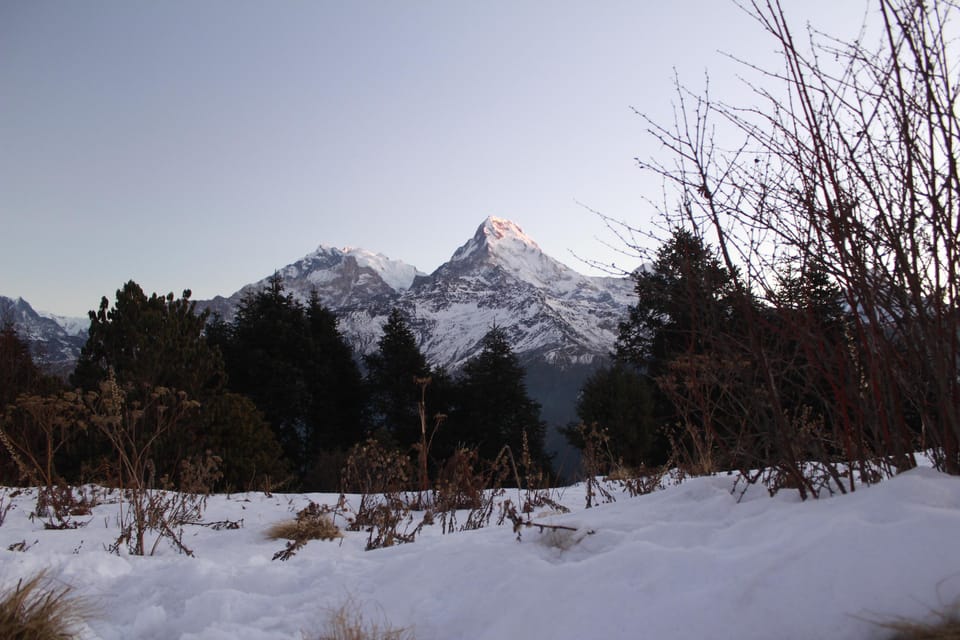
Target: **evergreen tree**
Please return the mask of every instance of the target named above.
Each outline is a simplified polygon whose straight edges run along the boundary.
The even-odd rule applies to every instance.
[[[653,402],[654,394],[650,380],[625,363],[615,362],[610,366],[598,370],[587,379],[582,388],[576,406],[577,415],[582,423],[588,425],[595,423],[607,431],[610,437],[610,452],[627,465],[633,467],[645,464],[660,464],[666,461],[669,445],[654,418]],[[582,449],[578,429],[567,429],[561,430],[574,446]]]
[[[117,291],[114,306],[103,296],[98,312],[89,312],[91,322],[88,339],[83,348],[71,381],[74,386],[96,391],[112,370],[116,381],[124,389],[127,403],[147,403],[159,387],[185,394],[188,400],[201,402],[200,409],[177,421],[176,428],[165,432],[152,446],[157,477],[166,476],[177,479],[183,460],[203,458],[208,450],[217,455],[222,453],[211,448],[203,430],[211,428],[211,417],[204,415],[207,401],[222,394],[225,381],[223,361],[218,349],[211,347],[204,334],[207,312],[197,313],[195,302],[190,301],[191,292],[186,289],[178,300],[172,293],[162,297],[154,293],[148,298],[137,283],[130,281]],[[111,445],[99,432],[92,432],[74,451],[73,468],[79,469],[82,464],[94,467],[111,456]],[[156,436],[147,430],[138,435],[146,440]],[[240,461],[224,461],[228,465]]]
[[[171,293],[164,297],[153,294],[149,299],[134,281],[130,281],[116,292],[116,300],[112,309],[107,298],[103,297],[98,311],[89,313],[91,323],[87,342],[83,348],[71,381],[73,385],[86,389],[96,390],[99,383],[106,378],[108,369],[113,368],[118,383],[138,387],[162,386],[186,392],[191,398],[201,400],[220,391],[224,383],[223,363],[219,352],[211,348],[203,335],[208,312],[197,313],[189,290],[184,291],[181,298],[175,299]]]
[[[312,456],[322,450],[345,449],[359,441],[367,423],[365,416],[366,397],[364,391],[362,377],[351,348],[339,331],[337,318],[330,310],[322,305],[314,291],[306,309],[311,356],[307,366],[307,385],[310,396],[309,416],[314,426],[312,433],[312,441],[307,443]]]
[[[511,347],[504,331],[496,326],[482,338],[482,351],[465,364],[459,386],[459,401],[451,419],[454,434],[464,443],[477,446],[481,457],[490,460],[497,456],[503,446],[508,445],[517,457],[522,449],[525,434],[531,454],[536,462],[548,467],[549,459],[544,448],[545,426],[540,417],[540,405],[528,397],[525,382],[525,373]]]
[[[219,320],[209,328],[210,339],[223,350],[231,390],[250,397],[273,428],[284,454],[299,480],[318,476],[311,470],[324,450],[347,448],[362,437],[365,424],[363,416],[364,400],[360,374],[349,347],[338,330],[335,316],[313,296],[307,308],[285,292],[281,277],[274,275],[265,289],[243,298],[233,323],[228,325]]]
[[[627,319],[621,323],[617,344],[617,359],[632,366],[653,382],[653,423],[669,429],[681,428],[675,436],[683,449],[702,451],[708,464],[713,464],[723,458],[712,450],[721,445],[725,457],[720,464],[733,464],[732,457],[738,449],[737,438],[746,421],[757,420],[756,391],[758,382],[751,377],[757,368],[749,364],[747,349],[750,339],[744,319],[755,306],[751,297],[738,286],[735,273],[730,273],[722,264],[713,249],[694,233],[678,228],[658,250],[651,268],[635,274],[636,304],[629,308]],[[693,442],[714,444],[692,447]],[[748,404],[752,413],[745,415]]]
[[[629,308],[627,319],[620,324],[616,355],[618,360],[633,366],[650,380],[656,381],[669,372],[671,363],[681,356],[692,357],[723,358],[721,354],[729,345],[729,338],[736,334],[740,316],[737,311],[739,300],[734,278],[722,265],[710,246],[699,237],[684,229],[676,229],[669,240],[659,248],[651,268],[634,274],[637,303]],[[652,386],[654,398],[654,423],[660,425],[675,425],[679,418],[675,396],[672,400],[662,391],[662,383]],[[684,392],[681,385],[674,389],[674,395]]]
[[[286,457],[300,467],[304,463],[306,429],[305,420],[308,410],[306,359],[305,347],[308,342],[302,306],[290,295],[284,293],[282,281],[276,274],[265,289],[248,295],[241,301],[226,343],[222,345],[230,390],[250,397],[273,428]]]
[[[367,373],[367,384],[372,410],[373,426],[391,435],[399,446],[407,447],[419,441],[421,432],[418,406],[421,396],[417,379],[429,376],[430,370],[406,319],[398,308],[394,308],[383,326],[383,333],[378,342],[378,350],[364,357]]]
[[[729,323],[735,319],[735,289],[733,276],[723,267],[711,248],[697,236],[687,230],[676,229],[669,240],[658,249],[652,269],[637,272],[634,277],[637,303],[629,307],[627,319],[620,324],[617,345],[617,358],[641,367],[652,378],[664,373],[668,363],[681,354],[701,354],[710,350],[710,341],[721,327],[729,331]]]
[[[56,379],[43,373],[34,362],[27,343],[21,339],[12,325],[6,325],[0,332],[0,413],[22,393],[50,393],[56,390],[60,385]]]
[[[859,375],[849,368],[851,345],[849,336],[853,323],[849,312],[844,308],[841,290],[820,265],[813,263],[798,271],[788,271],[780,277],[772,308],[762,315],[767,321],[764,333],[767,338],[767,348],[779,364],[773,371],[782,408],[794,417],[808,411],[810,421],[822,420],[824,428],[831,429],[838,418],[834,402],[838,390],[847,387],[852,396],[858,395]]]
[[[155,443],[157,474],[177,478],[181,461],[189,458],[200,459],[209,451],[222,459],[220,467],[225,482],[235,487],[257,486],[267,475],[278,479],[285,474],[276,438],[249,400],[225,392],[226,373],[219,346],[205,335],[208,312],[198,313],[187,289],[178,300],[171,293],[164,297],[154,294],[148,298],[134,281],[129,281],[118,291],[113,309],[104,296],[98,312],[92,312],[90,333],[72,380],[76,386],[95,390],[111,368],[118,383],[127,389],[128,402],[140,401],[156,387],[165,387],[186,393],[188,398],[201,402],[198,412],[177,424],[177,429]],[[108,455],[109,446],[94,434],[76,452],[89,463]]]
[[[226,392],[204,402],[200,419],[200,431],[205,449],[221,457],[220,470],[222,474],[220,485],[227,490],[261,490],[273,483],[279,483],[288,477],[289,472],[280,447],[269,425],[250,399],[242,395]]]

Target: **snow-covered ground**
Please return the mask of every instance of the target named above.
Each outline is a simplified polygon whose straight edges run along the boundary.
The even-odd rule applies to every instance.
[[[803,503],[787,490],[770,499],[762,487],[754,487],[738,501],[731,476],[696,478],[658,492],[585,510],[583,485],[562,490],[561,500],[572,513],[537,517],[537,521],[576,527],[579,531],[544,532],[525,528],[519,543],[510,525],[442,536],[439,523],[426,527],[416,543],[365,552],[366,533],[348,533],[339,542],[312,541],[288,561],[270,560],[284,545],[263,535],[269,525],[291,517],[310,500],[333,503],[336,496],[239,494],[211,497],[204,519],[243,521],[240,530],[188,527],[183,539],[197,557],[180,555],[163,541],[154,557],[115,556],[104,549],[116,538],[117,504],[100,504],[82,529],[49,532],[28,519],[36,493],[21,493],[0,529],[0,583],[6,586],[42,570],[93,602],[99,611],[84,630],[88,638],[280,639],[316,637],[331,611],[351,598],[371,619],[409,628],[418,640],[541,638],[751,639],[882,638],[888,634],[875,623],[903,616],[928,616],[931,610],[952,607],[960,597],[960,557],[956,544],[960,523],[960,480],[922,467],[852,494]],[[23,541],[26,551],[6,550]]]

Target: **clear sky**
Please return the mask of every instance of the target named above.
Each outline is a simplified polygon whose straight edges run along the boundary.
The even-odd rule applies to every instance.
[[[490,215],[512,219],[551,256],[588,274],[591,270],[574,256],[636,267],[604,245],[617,241],[585,206],[644,227],[653,215],[643,197],[656,197],[660,186],[636,168],[634,160],[660,153],[631,107],[665,121],[671,117],[673,69],[691,87],[700,87],[708,71],[713,95],[736,103],[745,90],[735,78],[739,70],[719,50],[770,66],[776,63],[774,44],[728,0],[436,0],[384,1],[115,0],[0,0],[0,295],[24,297],[38,309],[80,317],[131,278],[151,294],[192,288],[195,299],[227,295],[324,245],[363,247],[432,272]],[[808,21],[835,35],[852,35],[864,14],[865,0],[783,0],[798,28]]]

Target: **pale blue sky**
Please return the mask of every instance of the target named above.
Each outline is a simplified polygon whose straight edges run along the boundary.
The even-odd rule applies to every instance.
[[[229,294],[323,245],[364,247],[432,272],[491,214],[516,221],[547,253],[586,273],[590,270],[571,255],[635,267],[603,245],[616,240],[580,203],[643,227],[652,216],[643,196],[655,197],[660,187],[635,167],[634,159],[659,153],[631,106],[666,121],[671,111],[673,68],[695,88],[709,71],[712,94],[736,101],[743,90],[720,49],[766,65],[775,65],[774,45],[728,0],[454,1],[252,1],[238,0],[90,1],[0,0],[0,295],[22,296],[39,309],[80,316],[127,280],[135,279],[149,293],[193,289],[195,299]],[[783,0],[799,27],[809,20],[838,36],[854,33],[864,12],[865,0]]]

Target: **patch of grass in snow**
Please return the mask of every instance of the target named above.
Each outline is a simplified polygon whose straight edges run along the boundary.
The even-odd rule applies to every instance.
[[[42,572],[28,579],[20,579],[15,586],[0,593],[0,637],[9,640],[66,640],[77,637],[76,630],[91,613],[91,609],[84,601],[70,596],[71,588],[67,586],[59,587],[52,586],[45,573]]]
[[[317,636],[305,635],[310,640],[414,640],[414,636],[411,630],[406,628],[396,628],[384,619],[379,623],[370,621],[366,619],[360,606],[353,598],[348,598],[346,602],[336,609],[330,611],[324,630]]]
[[[319,505],[311,501],[309,505],[300,511],[294,520],[288,520],[276,523],[268,528],[266,532],[267,537],[271,539],[285,539],[289,541],[285,549],[274,555],[273,559],[287,560],[291,557],[310,540],[332,540],[342,537],[342,532],[334,523],[331,516],[332,509],[324,505]]]

